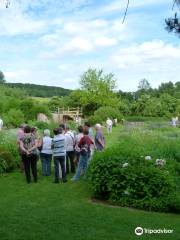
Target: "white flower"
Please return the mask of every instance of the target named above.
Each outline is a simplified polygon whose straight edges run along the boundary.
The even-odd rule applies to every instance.
[[[125,195],[129,195],[129,191],[125,190],[124,193]]]
[[[151,160],[152,159],[151,156],[147,156],[146,155],[145,160]]]
[[[124,163],[122,166],[123,168],[128,167],[129,164],[128,163]]]
[[[156,159],[155,165],[158,166],[164,166],[166,163],[166,161],[162,159]]]

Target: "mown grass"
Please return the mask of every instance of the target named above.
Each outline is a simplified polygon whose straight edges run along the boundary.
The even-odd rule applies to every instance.
[[[147,235],[141,236],[141,239],[172,239],[178,240],[180,235],[180,216],[175,214],[167,214],[148,212],[126,208],[114,207],[97,203],[92,203],[91,198],[91,193],[87,182],[82,181],[75,183],[69,181],[65,184],[52,184],[53,176],[46,178],[40,177],[38,183],[27,185],[21,172],[12,173],[0,178],[0,239],[3,240],[55,240],[57,239],[76,240],[128,240],[139,239],[134,233],[134,229],[138,226],[155,229],[160,228],[174,229],[174,233],[169,235],[162,234],[156,235]],[[113,129],[113,134],[107,138],[107,143],[109,147],[118,139],[122,132],[127,132],[123,127],[118,127]]]
[[[140,226],[148,228],[164,228],[174,229],[174,234],[169,236],[162,235],[154,236],[154,239],[179,239],[180,230],[179,229],[180,219],[178,215],[153,213],[146,212],[123,208],[116,208],[98,204],[93,204],[90,200],[90,193],[86,182],[81,182],[74,184],[70,182],[63,184],[56,185],[52,183],[52,178],[41,178],[38,184],[26,185],[23,175],[19,173],[14,173],[1,178],[0,187],[0,191],[1,195],[0,200],[0,239],[16,240],[31,240],[35,239],[44,240],[46,239],[51,240],[61,239],[74,240],[78,239],[85,240],[107,240],[111,239],[115,240],[124,239],[136,239],[134,232],[135,226]],[[153,239],[147,236],[141,239]]]

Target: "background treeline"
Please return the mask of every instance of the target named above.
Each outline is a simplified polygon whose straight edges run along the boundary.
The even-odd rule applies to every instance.
[[[26,91],[29,96],[49,98],[49,97],[58,96],[65,96],[70,94],[71,90],[62,88],[61,87],[47,86],[32,84],[14,83],[6,83],[6,85],[12,88],[18,88]]]
[[[157,89],[153,89],[150,85],[148,81],[144,79],[139,82],[138,90],[135,92],[125,92],[119,91],[118,94],[124,104],[123,105],[122,111],[123,111],[125,115],[137,116],[156,117],[170,117],[173,115],[179,115],[180,113],[180,82],[178,82],[174,84],[172,82],[162,83]]]
[[[5,82],[5,78],[1,71],[0,78],[0,89],[1,93],[0,104],[0,116],[4,118],[6,126],[17,126],[21,122],[36,121],[38,113],[45,113],[48,117],[52,111],[56,111],[58,107],[83,107],[83,116],[93,124],[98,122],[103,123],[107,117],[116,118],[119,120],[126,119],[133,119],[135,120],[145,118],[170,118],[174,116],[180,116],[180,81],[174,84],[171,82],[163,83],[156,89],[152,88],[148,80],[142,79],[137,87],[137,91],[133,92],[129,92],[117,91],[116,79],[112,73],[108,74],[104,73],[103,70],[93,69],[89,69],[80,77],[80,88],[73,91],[63,89],[63,93],[60,95],[59,88],[29,84],[10,84]],[[42,91],[42,95],[37,93]],[[49,97],[52,93],[54,97]]]
[[[82,75],[80,81],[80,88],[70,93],[70,95],[63,98],[52,98],[49,103],[50,108],[60,106],[68,106],[75,107],[82,106],[84,115],[91,121],[92,125],[96,122],[103,122],[107,117],[116,118],[120,120],[123,118],[132,118],[136,119],[144,117],[152,117],[169,118],[180,115],[180,81],[174,84],[171,82],[166,83],[162,83],[156,90],[152,88],[149,83],[147,79],[142,79],[137,87],[137,91],[133,92],[129,92],[117,91],[116,80],[113,74],[106,74],[101,70],[94,69],[90,69]]]

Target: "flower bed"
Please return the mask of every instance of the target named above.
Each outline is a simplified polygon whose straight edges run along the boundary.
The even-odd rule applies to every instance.
[[[89,172],[89,177],[94,194],[95,197],[108,200],[112,203],[122,206],[134,207],[153,211],[172,212],[180,212],[180,165],[179,150],[180,144],[179,140],[169,141],[159,134],[151,133],[143,133],[139,130],[123,136],[119,141],[119,143],[101,153],[96,153],[90,165]]]

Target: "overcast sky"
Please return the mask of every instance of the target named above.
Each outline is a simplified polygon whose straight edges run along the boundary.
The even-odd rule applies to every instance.
[[[139,80],[143,78],[148,79],[152,86],[157,87],[161,82],[174,81],[172,82],[180,81],[180,39],[173,34],[168,34],[165,30],[164,18],[172,15],[172,0],[130,0],[130,4],[128,14],[124,25],[121,23],[126,6],[126,0],[15,0],[11,0],[10,8],[6,9],[0,0],[0,68],[5,74],[7,82],[13,82],[32,83],[46,85],[60,86],[65,88],[76,89],[81,75],[85,71],[90,67],[104,69],[105,73],[113,72],[117,81],[119,90],[131,91],[136,90]]]

